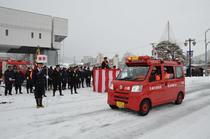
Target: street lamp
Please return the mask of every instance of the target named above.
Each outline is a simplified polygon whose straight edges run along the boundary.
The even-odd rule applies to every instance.
[[[205,76],[208,76],[208,71],[207,73],[208,65],[208,59],[207,46],[210,42],[209,40],[207,43],[207,33],[210,29],[207,29],[205,32]]]
[[[187,40],[185,40],[184,44],[186,47],[189,43],[189,77],[191,77],[191,65],[192,53],[193,51],[191,49],[191,43],[192,43],[194,47],[196,44],[195,39],[190,39],[190,38]]]

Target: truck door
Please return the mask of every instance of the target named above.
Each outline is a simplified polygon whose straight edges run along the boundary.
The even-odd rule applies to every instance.
[[[164,86],[165,84],[163,79],[162,78],[162,73],[161,66],[153,66],[152,65],[150,74],[149,78],[148,89],[148,94],[150,98],[152,101],[153,105],[157,105],[162,103],[165,99]]]
[[[172,66],[164,66],[164,73],[165,87],[165,91],[167,95],[166,97],[168,102],[169,101],[170,101],[174,99],[174,95],[175,97],[178,91],[177,88],[177,80],[175,78],[174,67]]]

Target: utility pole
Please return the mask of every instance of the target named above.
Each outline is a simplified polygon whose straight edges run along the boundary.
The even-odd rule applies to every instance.
[[[193,51],[191,49],[191,43],[194,45],[196,45],[195,39],[190,39],[190,37],[187,41],[186,39],[184,44],[186,47],[189,43],[189,77],[191,77],[191,67],[192,53]]]
[[[210,42],[209,40],[207,43],[207,32],[210,31],[210,29],[207,29],[205,32],[205,76],[208,76],[208,71],[207,73],[208,67],[208,54],[207,47]]]

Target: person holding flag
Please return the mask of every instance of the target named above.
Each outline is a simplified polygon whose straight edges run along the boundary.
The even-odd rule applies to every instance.
[[[34,96],[35,96],[36,104],[37,108],[42,108],[44,107],[42,103],[44,92],[45,94],[45,83],[46,79],[44,70],[43,69],[44,64],[42,63],[46,63],[46,56],[44,55],[37,55],[36,64],[37,65],[33,72],[32,77],[33,82],[35,87]]]

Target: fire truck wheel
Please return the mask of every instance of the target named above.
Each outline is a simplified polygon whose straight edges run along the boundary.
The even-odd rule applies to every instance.
[[[119,108],[115,105],[108,105],[112,108],[110,109],[117,109]]]
[[[177,98],[175,102],[175,104],[181,104],[183,100],[183,98],[184,98],[182,93],[180,92],[177,96]]]
[[[144,116],[148,114],[150,110],[151,106],[150,102],[148,102],[150,101],[146,99],[142,101],[140,105],[139,111],[139,115]]]

